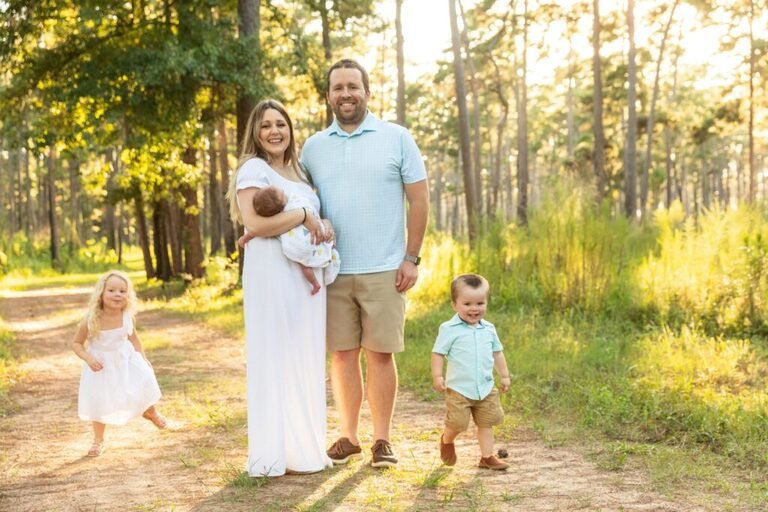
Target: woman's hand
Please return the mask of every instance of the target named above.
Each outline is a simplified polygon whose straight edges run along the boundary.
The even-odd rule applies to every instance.
[[[335,242],[335,232],[331,223],[329,219],[321,219],[321,224],[323,227],[323,238],[320,242]]]
[[[335,233],[331,224],[327,219],[317,219],[312,213],[308,212],[306,219],[304,222],[304,226],[309,230],[312,243],[317,244],[333,241],[335,238]]]
[[[311,241],[314,244],[320,244],[320,238],[322,235],[322,227],[319,221],[311,213],[307,212],[306,217],[303,224],[309,232]],[[306,212],[306,209],[303,210]]]

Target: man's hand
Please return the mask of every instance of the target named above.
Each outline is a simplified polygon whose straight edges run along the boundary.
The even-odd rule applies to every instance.
[[[413,263],[409,261],[403,261],[400,266],[397,272],[396,283],[396,288],[401,294],[414,286],[418,278],[418,267]]]

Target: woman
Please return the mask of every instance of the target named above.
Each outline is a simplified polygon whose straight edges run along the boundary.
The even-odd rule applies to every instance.
[[[243,298],[246,338],[248,420],[248,460],[246,469],[251,476],[278,476],[287,473],[311,473],[333,466],[324,449],[326,437],[325,339],[326,289],[312,295],[299,265],[284,256],[277,236],[301,224],[309,230],[316,241],[332,240],[333,232],[328,221],[319,222],[303,209],[285,211],[270,217],[258,216],[251,205],[258,189],[270,186],[281,188],[287,195],[299,194],[319,208],[319,200],[298,163],[291,120],[283,105],[274,100],[264,100],[255,107],[248,120],[239,166],[231,179],[229,195],[231,217],[244,225],[248,235],[255,236],[246,243],[243,276]]]

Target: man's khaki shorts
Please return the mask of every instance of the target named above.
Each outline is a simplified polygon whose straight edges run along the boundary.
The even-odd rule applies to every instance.
[[[342,351],[360,348],[383,353],[395,353],[404,351],[405,296],[395,288],[397,270],[378,273],[339,275],[327,290],[327,320],[326,333],[327,347],[329,351]]]
[[[449,388],[446,390],[445,399],[447,408],[446,413],[445,425],[457,432],[462,432],[468,429],[470,414],[478,427],[487,428],[501,424],[503,420],[503,411],[501,407],[498,390],[495,386],[487,397],[479,400],[470,399]]]

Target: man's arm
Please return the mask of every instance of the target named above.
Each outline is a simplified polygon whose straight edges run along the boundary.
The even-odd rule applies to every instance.
[[[407,231],[406,255],[418,256],[422,246],[426,230],[429,210],[429,196],[428,179],[404,185],[408,207],[406,224]],[[410,261],[403,261],[398,270],[396,282],[396,287],[399,292],[404,292],[414,286],[418,278],[418,267]]]

